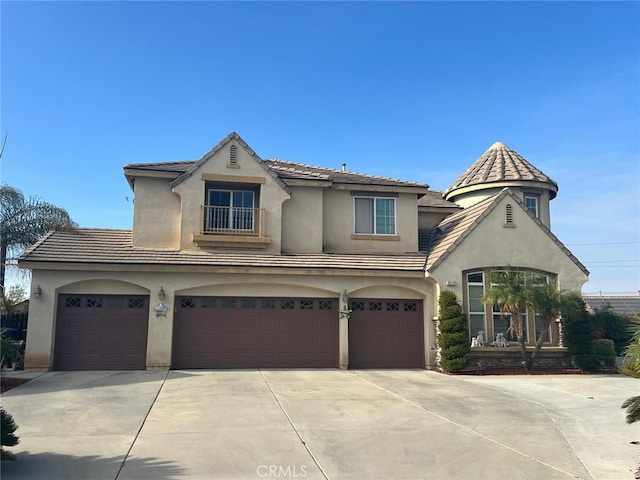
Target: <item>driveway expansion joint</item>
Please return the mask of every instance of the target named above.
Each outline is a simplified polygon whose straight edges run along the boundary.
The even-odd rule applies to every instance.
[[[267,379],[265,377],[262,370],[258,370],[262,378],[270,392],[276,401],[279,407],[283,413],[307,452],[325,479],[329,480],[329,477],[325,470],[324,470],[315,456],[312,452],[310,448],[302,435],[295,425],[293,421],[287,412],[277,395],[273,390]]]
[[[145,424],[169,376],[170,370],[167,369],[165,376],[159,388],[144,417],[141,423],[139,428],[136,433],[133,440],[120,465],[117,473],[114,480],[118,480],[127,460],[129,457],[133,448],[136,443]]]

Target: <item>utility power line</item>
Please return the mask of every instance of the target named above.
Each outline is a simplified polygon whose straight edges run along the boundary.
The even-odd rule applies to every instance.
[[[583,246],[612,245],[623,245],[640,244],[640,241],[633,241],[631,242],[614,242],[592,243],[584,243],[564,244],[567,246]]]

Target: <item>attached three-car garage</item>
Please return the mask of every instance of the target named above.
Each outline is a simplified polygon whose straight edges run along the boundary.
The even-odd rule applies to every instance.
[[[174,300],[174,310],[171,369],[256,368],[337,368],[339,364],[339,300],[335,298],[240,297],[215,296],[177,296]],[[59,294],[54,357],[54,369],[59,370],[126,370],[146,368],[147,336],[149,317],[149,296],[135,295]],[[422,300],[354,298],[348,303],[351,313],[348,322],[348,346],[349,368],[422,368],[424,364],[424,334],[423,305]]]

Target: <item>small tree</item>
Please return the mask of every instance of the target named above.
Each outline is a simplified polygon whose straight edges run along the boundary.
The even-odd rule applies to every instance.
[[[17,306],[21,303],[26,300],[27,296],[24,287],[19,285],[13,285],[5,293],[4,297],[0,297],[0,313],[10,317],[13,314],[17,311]]]
[[[15,366],[22,363],[23,351],[22,344],[14,339],[7,336],[4,328],[0,328],[0,375],[4,374],[4,369],[5,365]]]
[[[531,272],[510,269],[491,272],[490,279],[495,285],[485,293],[483,299],[485,303],[497,305],[502,315],[509,314],[508,332],[516,337],[520,347],[522,367],[528,373],[528,363],[524,333],[523,316],[529,307],[533,307],[534,295],[533,281]]]
[[[439,298],[439,318],[440,322],[439,326],[440,332],[438,336],[438,342],[441,349],[441,360],[440,364],[443,370],[449,372],[456,372],[466,367],[469,362],[469,356],[470,346],[468,336],[468,321],[457,301],[456,294],[451,291],[443,291]]]
[[[0,407],[0,435],[1,439],[0,456],[0,460],[14,460],[15,458],[13,454],[4,450],[5,446],[9,447],[17,445],[19,443],[19,439],[14,433],[18,427],[17,426],[12,416]]]
[[[572,363],[576,367],[588,371],[595,371],[598,367],[598,362],[593,350],[593,322],[591,316],[586,310],[583,299],[576,299],[576,304],[581,305],[580,309],[563,309],[562,314],[562,323],[564,334],[564,342],[570,354]]]
[[[640,378],[640,321],[633,321],[629,331],[632,337],[630,342],[624,351],[625,357],[620,371],[625,374],[636,378]],[[626,408],[627,412],[626,421],[629,424],[640,421],[640,396],[629,397],[622,405],[621,408]]]
[[[533,296],[533,304],[535,311],[541,318],[543,323],[542,328],[536,340],[535,347],[528,362],[528,369],[532,368],[536,357],[540,350],[545,339],[551,323],[560,317],[563,311],[568,315],[572,317],[577,313],[584,309],[584,303],[579,293],[565,291],[556,289],[555,285],[542,281],[534,285]]]

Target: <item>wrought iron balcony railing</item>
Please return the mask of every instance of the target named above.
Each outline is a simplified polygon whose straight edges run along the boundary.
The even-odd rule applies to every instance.
[[[202,205],[203,215],[203,235],[238,235],[261,236],[265,236],[265,214],[264,209],[256,208],[215,206]]]

